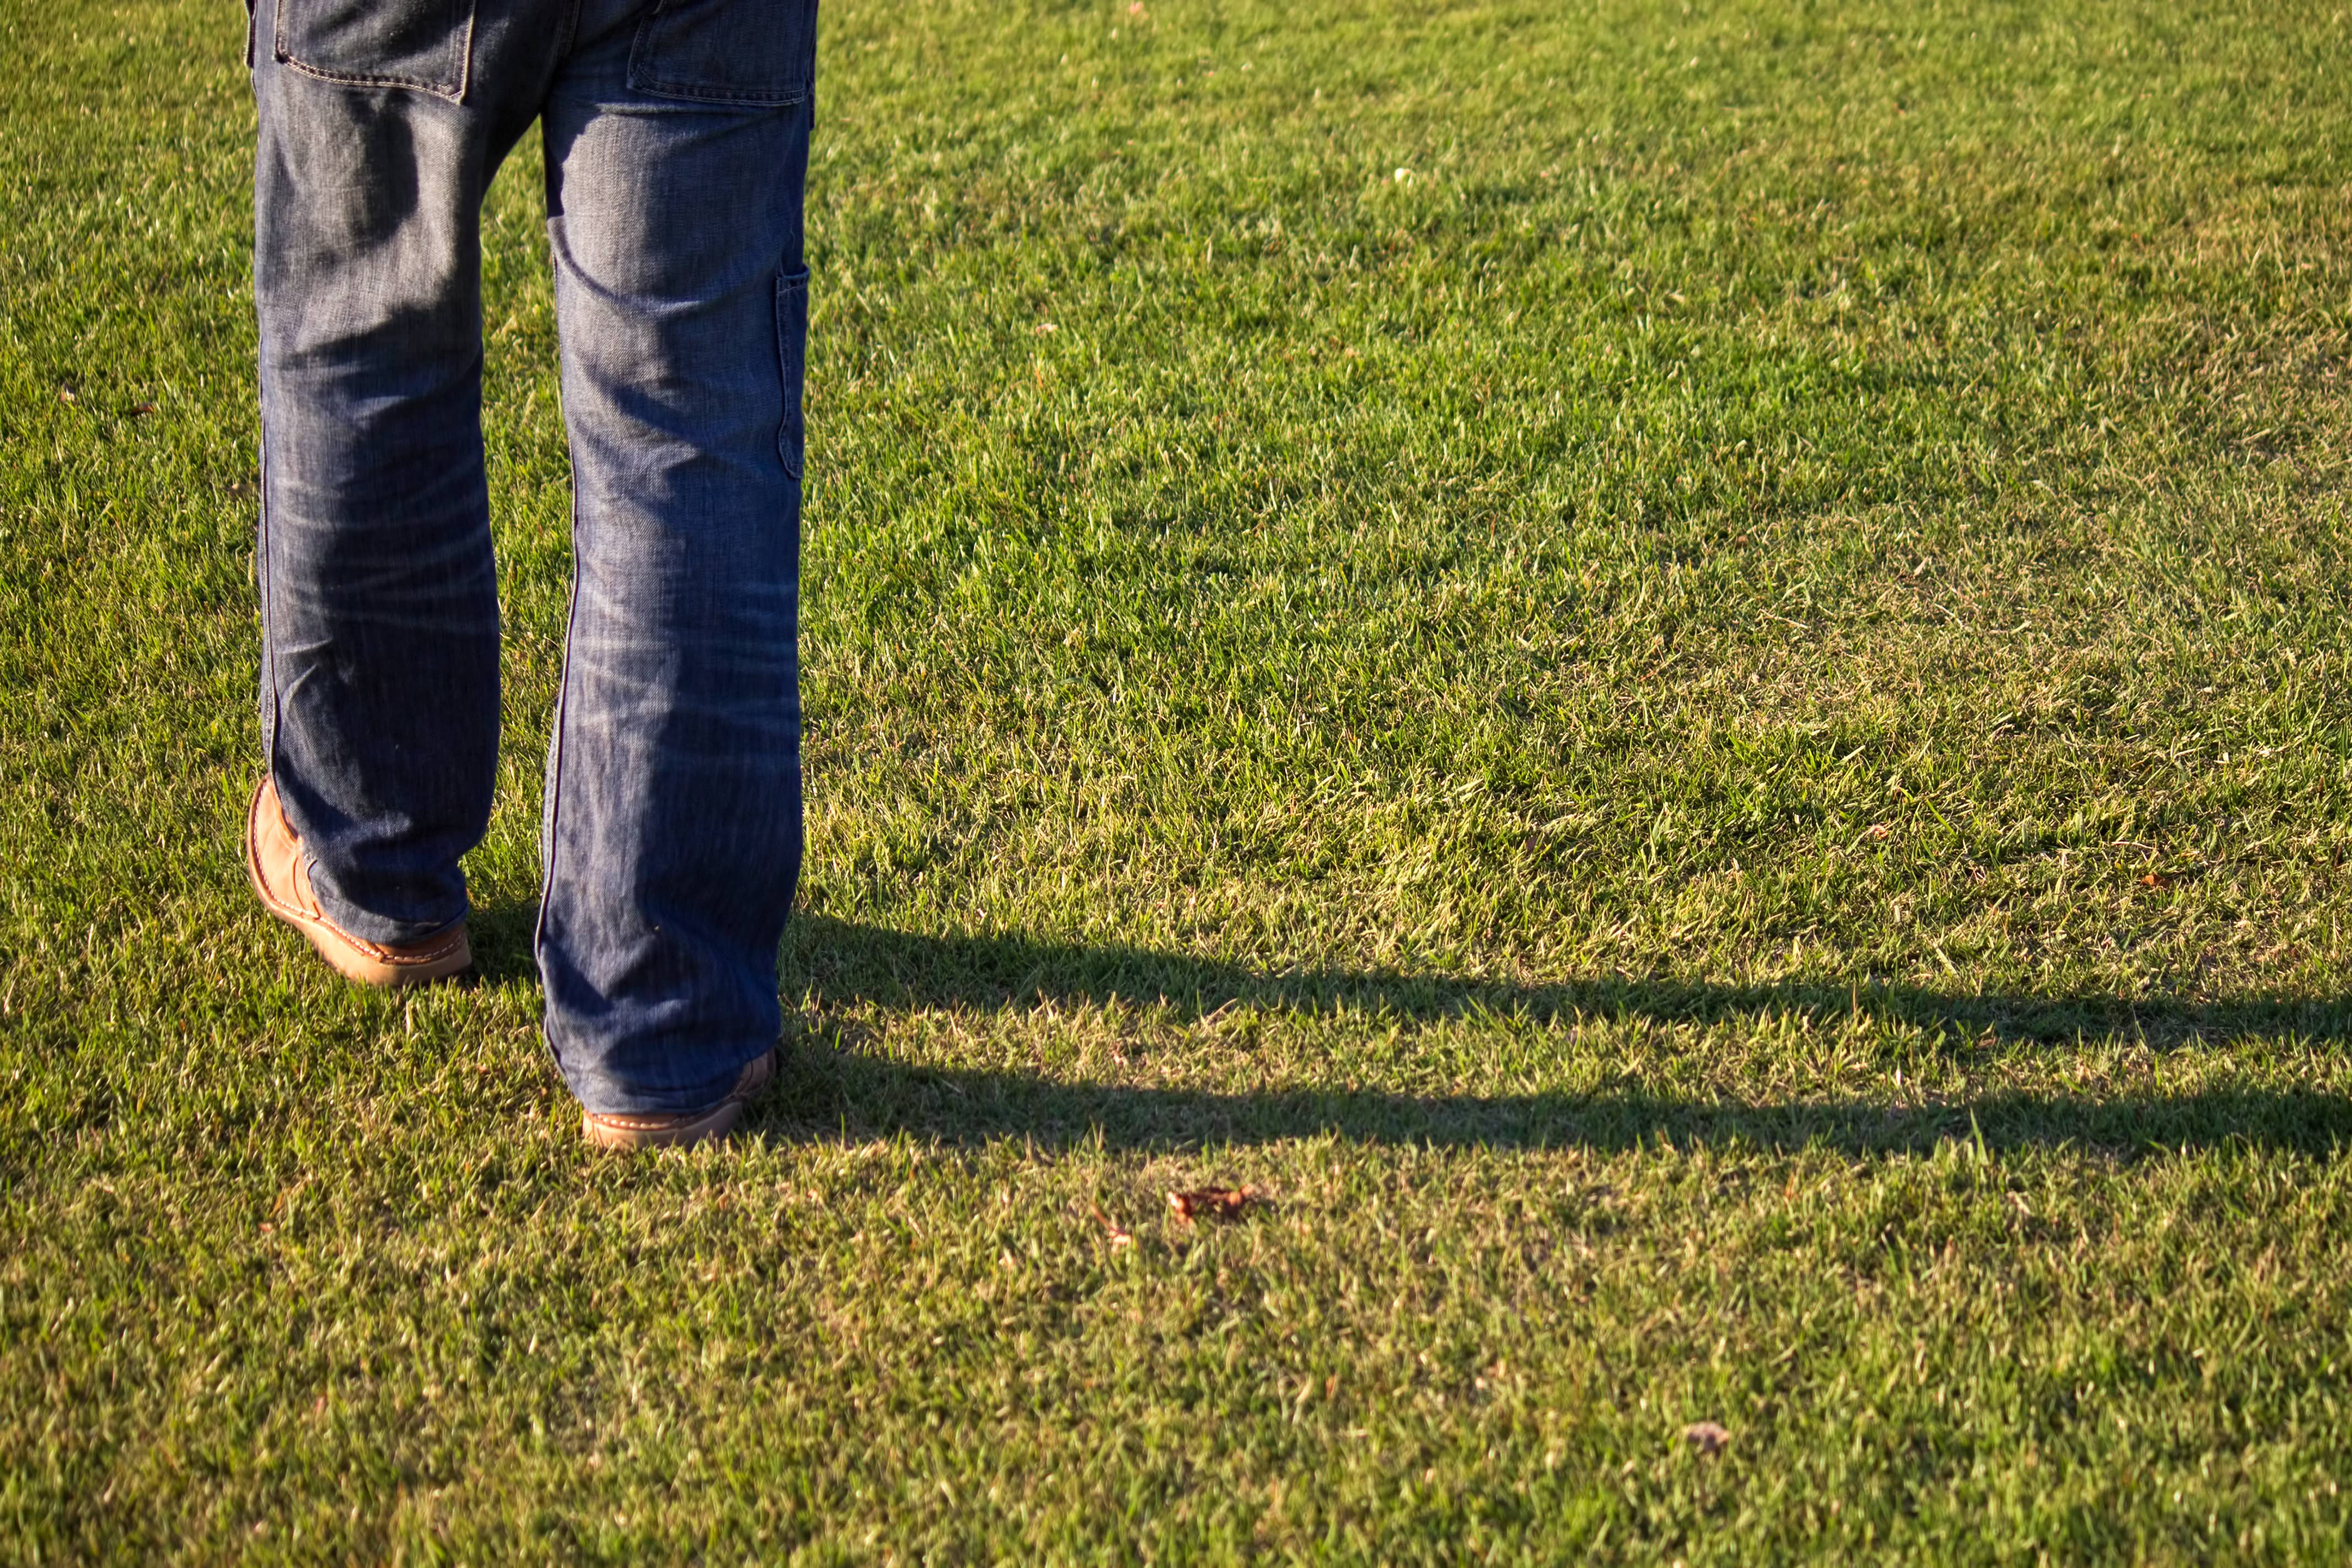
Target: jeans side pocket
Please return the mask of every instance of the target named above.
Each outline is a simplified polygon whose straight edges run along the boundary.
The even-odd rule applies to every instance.
[[[803,473],[805,433],[803,411],[808,317],[809,272],[805,268],[779,276],[776,287],[776,315],[783,397],[783,416],[779,433],[779,449],[786,470],[796,482]]]
[[[633,44],[627,79],[631,89],[656,96],[731,105],[780,107],[805,101],[813,89],[817,8],[815,0],[658,0],[640,26]]]
[[[467,86],[475,13],[474,0],[277,0],[273,50],[275,60],[310,76],[345,85],[412,89],[462,101]]]

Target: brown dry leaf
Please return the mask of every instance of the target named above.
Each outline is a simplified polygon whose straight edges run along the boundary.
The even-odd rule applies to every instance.
[[[1109,1245],[1115,1248],[1133,1245],[1133,1237],[1131,1233],[1113,1220],[1097,1203],[1090,1203],[1090,1208],[1094,1216],[1103,1228]]]
[[[1166,1194],[1178,1223],[1190,1224],[1198,1219],[1233,1220],[1239,1217],[1248,1207],[1269,1201],[1264,1193],[1253,1186],[1245,1185],[1237,1188],[1210,1187],[1182,1191],[1171,1191]]]
[[[1713,1421],[1700,1421],[1687,1426],[1682,1434],[1684,1440],[1701,1455],[1711,1456],[1720,1452],[1729,1441],[1730,1434],[1725,1427]]]
[[[133,405],[129,411],[132,416],[142,416],[153,414],[158,411],[158,405],[152,402],[142,402]]]
[[[2162,873],[2152,872],[2142,877],[2139,880],[2141,885],[2159,889],[2169,889],[2173,884],[2173,878]]]

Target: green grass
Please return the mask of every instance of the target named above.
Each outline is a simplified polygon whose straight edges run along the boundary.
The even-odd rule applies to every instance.
[[[235,841],[256,758],[247,142],[236,9],[184,0],[0,2],[0,1552],[8,1561],[2341,1561],[2352,1544],[2352,1058],[2346,1054],[2352,803],[2352,19],[2322,5],[1486,4],[826,5],[814,180],[806,664],[811,856],[787,961],[791,1068],[733,1148],[636,1160],[591,1155],[541,1047],[529,955],[539,788],[568,571],[566,476],[534,155],[501,177],[488,222],[490,455],[509,626],[508,771],[474,875],[483,984],[404,999],[344,988],[253,906]],[[1265,1185],[1277,1203],[1227,1228],[1177,1226],[1162,1193],[1218,1179]],[[1713,1458],[1681,1441],[1704,1418],[1732,1434]]]

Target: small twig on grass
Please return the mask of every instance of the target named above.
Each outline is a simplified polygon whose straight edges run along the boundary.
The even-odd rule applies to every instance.
[[[1111,1218],[1097,1202],[1090,1202],[1089,1207],[1094,1217],[1103,1228],[1109,1245],[1114,1248],[1133,1246],[1133,1235]]]

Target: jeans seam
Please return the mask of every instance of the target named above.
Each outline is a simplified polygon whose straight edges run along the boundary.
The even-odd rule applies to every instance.
[[[541,965],[543,984],[548,921],[557,868],[563,771],[566,752],[566,721],[575,653],[573,647],[580,594],[580,511],[576,489],[571,510],[572,551],[572,580],[567,604],[562,672],[555,703],[543,821],[542,874],[539,913],[534,924],[532,948]],[[561,1071],[563,1060],[551,1034],[543,1026],[550,1052]]]
[[[396,87],[416,89],[454,101],[463,101],[465,85],[462,79],[455,85],[397,76],[332,72],[309,65],[285,53],[280,49],[273,55],[276,63],[315,79],[337,85],[369,87]]]
[[[806,322],[810,271],[805,266],[778,272],[775,289],[779,367],[784,402],[783,417],[778,435],[779,456],[789,477],[797,483],[803,479],[805,438],[803,399],[806,349]],[[801,318],[800,363],[796,368],[792,316],[796,303]],[[796,385],[795,368],[801,373]]]
[[[586,0],[572,0],[566,18],[564,30],[555,55],[558,61],[568,61],[577,44],[580,22]]]
[[[278,677],[270,576],[270,548],[269,458],[265,419],[259,447],[257,495],[258,523],[256,570],[257,595],[262,626],[263,658],[262,677],[268,691],[268,710],[264,745],[266,773],[275,782],[282,728],[282,689]]]
[[[786,89],[717,89],[647,79],[630,83],[637,90],[683,100],[783,109],[796,106],[808,100],[809,89],[803,86]]]

